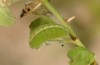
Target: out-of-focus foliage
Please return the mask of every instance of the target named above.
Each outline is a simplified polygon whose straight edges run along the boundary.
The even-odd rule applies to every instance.
[[[13,13],[10,11],[9,6],[18,1],[19,0],[0,0],[0,26],[9,26],[15,23],[15,19]]]
[[[16,2],[20,0],[0,0],[0,6],[1,6],[5,7],[11,5]]]
[[[9,9],[8,7],[0,7],[0,26],[9,26],[15,23],[15,19],[12,13]]]

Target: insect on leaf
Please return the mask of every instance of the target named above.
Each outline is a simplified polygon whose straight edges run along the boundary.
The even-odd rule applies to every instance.
[[[85,48],[81,47],[77,47],[73,49],[68,52],[68,54],[67,54],[70,59],[71,59],[70,64],[71,65],[91,65],[91,64],[94,60],[94,53],[91,52]]]
[[[31,30],[30,39],[30,44],[31,48],[39,48],[43,43],[47,41],[56,39],[60,38],[64,38],[64,37],[68,36],[68,30],[63,26],[55,24],[52,20],[47,17],[42,17],[40,18],[39,18],[33,22],[32,23],[30,26],[30,32]]]
[[[33,48],[38,48],[43,44],[41,43],[45,42],[49,40],[53,40],[59,38],[63,38],[67,36],[68,34],[68,30],[63,27],[64,26],[58,25],[45,25],[43,26],[42,26],[37,29],[33,32],[33,35],[31,35],[30,42],[30,46]]]
[[[45,25],[46,24],[56,24],[54,21],[49,18],[45,16],[43,16],[36,19],[36,20],[31,23],[29,27],[30,27],[30,33],[34,32],[34,30],[41,26]]]
[[[4,7],[0,6],[0,26],[9,26],[15,23],[15,19],[11,11],[10,11],[8,7]]]

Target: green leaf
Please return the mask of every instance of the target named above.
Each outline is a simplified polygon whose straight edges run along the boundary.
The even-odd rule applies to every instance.
[[[91,65],[91,64],[94,60],[94,53],[91,52],[85,48],[81,47],[77,47],[73,49],[68,52],[68,54],[67,54],[70,59],[71,59],[70,64],[71,65]]]
[[[11,11],[10,11],[8,7],[4,7],[0,6],[0,26],[9,26],[15,23],[15,19]]]
[[[64,38],[64,37],[68,36],[68,30],[63,26],[55,24],[52,20],[47,17],[41,17],[37,19],[33,22],[32,23],[30,26],[30,32],[31,30],[30,35],[30,44],[31,48],[39,48],[43,43],[47,41],[56,39],[60,38]]]

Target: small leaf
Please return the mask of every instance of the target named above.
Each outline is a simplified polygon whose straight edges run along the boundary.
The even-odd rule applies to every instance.
[[[91,65],[91,64],[94,60],[94,53],[91,52],[85,48],[81,47],[77,47],[73,49],[68,52],[68,54],[67,54],[70,59],[71,59],[70,64],[71,65]]]
[[[52,40],[59,38],[62,38],[68,36],[68,31],[64,26],[58,25],[53,21],[49,18],[47,17],[41,17],[37,19],[33,22],[32,23],[30,26],[30,44],[31,48],[39,48],[43,43],[47,41]]]
[[[1,7],[0,5],[0,26],[9,26],[15,23],[15,19],[12,13],[9,9],[8,7]]]

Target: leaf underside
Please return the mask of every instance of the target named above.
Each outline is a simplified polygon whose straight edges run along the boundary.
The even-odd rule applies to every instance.
[[[54,22],[49,18],[44,16],[42,17],[41,17],[37,19],[33,22],[32,23],[30,26],[30,44],[31,48],[39,48],[43,43],[47,41],[52,40],[59,38],[62,38],[68,36],[68,30],[63,26],[55,24],[55,22]]]
[[[91,65],[91,64],[94,60],[94,53],[91,52],[85,48],[81,47],[77,47],[73,49],[68,52],[68,54],[67,54],[70,59],[71,59],[70,64],[71,65]]]

